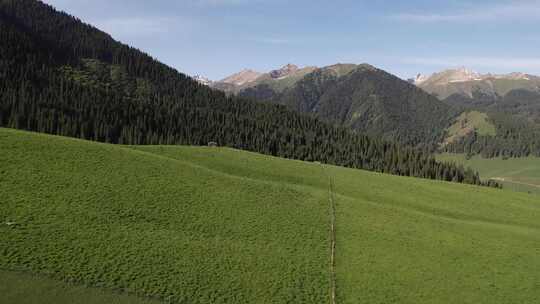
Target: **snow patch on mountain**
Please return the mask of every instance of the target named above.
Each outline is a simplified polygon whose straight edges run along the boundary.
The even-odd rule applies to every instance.
[[[209,79],[200,75],[196,75],[192,77],[192,78],[199,83],[208,86],[210,86],[213,82]]]

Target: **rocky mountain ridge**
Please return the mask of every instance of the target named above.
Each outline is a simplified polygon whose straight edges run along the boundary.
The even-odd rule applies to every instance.
[[[481,74],[466,68],[459,68],[457,69],[450,69],[435,73],[429,76],[418,74],[414,79],[410,79],[409,81],[431,94],[436,95],[439,99],[443,100],[456,95],[464,96],[470,98],[475,98],[475,96],[481,96],[493,98],[499,98],[504,96],[514,90],[525,90],[533,92],[540,92],[540,77],[524,73],[517,72],[506,74],[492,74],[494,73]]]

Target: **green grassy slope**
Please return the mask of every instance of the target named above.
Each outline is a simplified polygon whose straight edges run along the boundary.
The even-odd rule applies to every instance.
[[[480,135],[492,136],[496,136],[496,129],[494,125],[488,121],[488,117],[486,113],[475,111],[471,111],[467,112],[463,112],[460,116],[456,118],[455,123],[446,129],[447,133],[447,137],[444,141],[444,143],[451,143],[463,137],[464,137],[470,133],[475,132]]]
[[[540,194],[540,158],[535,157],[513,158],[506,159],[498,158],[494,158],[488,159],[477,156],[468,159],[462,154],[454,154],[446,153],[437,155],[437,159],[443,161],[455,162],[470,167],[479,172],[484,179],[495,179],[503,184],[505,189],[523,192],[527,192]]]
[[[0,225],[0,269],[25,270],[96,286],[150,295],[173,295],[190,303],[329,303],[329,232],[328,175],[334,180],[337,211],[336,249],[337,303],[532,303],[540,297],[540,202],[534,196],[506,191],[388,175],[271,157],[226,148],[145,146],[141,147],[122,147],[0,129],[0,191],[9,194],[0,213],[0,218],[20,223],[13,226]]]
[[[226,174],[200,167],[193,163],[175,160],[123,147],[2,129],[0,133],[1,192],[3,196],[0,212],[0,268],[33,272],[69,282],[75,282],[149,296],[160,297],[183,303],[322,303],[328,300],[327,192],[310,190],[283,183],[274,183]]]
[[[358,172],[335,168],[333,172],[338,198],[337,213],[337,238],[338,296],[341,303],[532,303],[540,297],[540,245],[540,222],[540,202],[527,195],[495,190],[428,182],[413,179],[374,175],[362,178]]]
[[[540,201],[529,195],[503,191],[373,173],[324,165],[327,174],[334,178],[337,209],[337,303],[529,303],[540,297],[540,245],[540,222]],[[258,178],[308,186],[323,189],[328,187],[328,182],[317,173],[317,164],[290,161],[227,149],[215,149],[192,147],[137,147],[146,151],[180,159],[186,159],[216,170]]]

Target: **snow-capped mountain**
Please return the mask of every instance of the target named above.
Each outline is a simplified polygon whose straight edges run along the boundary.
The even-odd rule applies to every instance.
[[[419,73],[416,77],[409,80],[409,82],[410,82],[416,85],[419,85],[427,80],[429,77]]]
[[[414,82],[417,86],[423,83],[434,83],[441,84],[463,82],[477,80],[481,80],[482,76],[478,73],[469,69],[463,67],[463,68],[454,69],[450,69],[446,70],[427,76],[420,74],[419,73]]]
[[[208,86],[210,86],[213,82],[209,79],[200,75],[196,75],[192,77],[192,78],[199,83]]]

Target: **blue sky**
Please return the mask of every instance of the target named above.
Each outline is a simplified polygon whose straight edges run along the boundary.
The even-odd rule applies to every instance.
[[[300,66],[322,66],[337,63],[369,63],[404,78],[411,77],[418,73],[429,73],[448,68],[465,66],[480,72],[503,73],[517,71],[540,75],[540,0],[503,1],[499,0],[439,1],[415,0],[402,1],[326,0],[127,0],[45,0],[43,1],[80,18],[111,34],[114,38],[145,51],[161,61],[191,75],[198,74],[217,80],[245,68],[267,71],[291,62]]]

